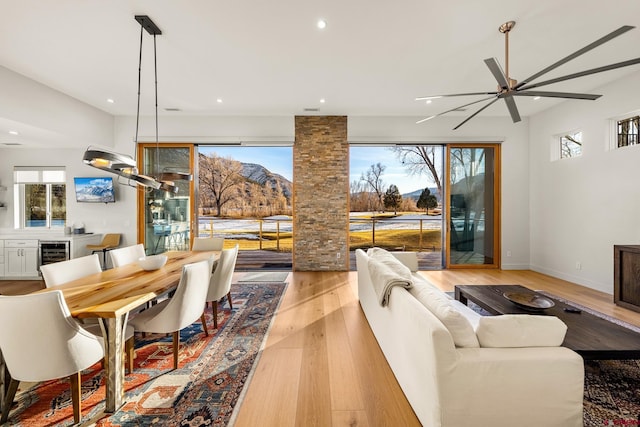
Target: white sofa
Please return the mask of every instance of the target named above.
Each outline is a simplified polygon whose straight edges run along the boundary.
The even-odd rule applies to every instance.
[[[371,328],[399,384],[421,423],[426,427],[448,427],[489,426],[574,427],[583,425],[583,401],[584,369],[582,357],[561,345],[567,327],[556,317],[519,315],[482,317],[435,287],[417,272],[417,260],[414,252],[393,253],[408,269],[410,290],[403,286],[392,286],[389,294],[388,305],[382,306],[374,283],[379,276],[380,261],[376,255],[384,255],[384,251],[374,247],[367,252],[356,250],[359,300]],[[399,274],[400,284],[408,278]],[[373,282],[369,271],[375,272]]]

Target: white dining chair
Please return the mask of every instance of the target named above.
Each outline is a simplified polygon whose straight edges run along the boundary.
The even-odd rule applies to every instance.
[[[208,292],[206,301],[211,302],[213,314],[214,328],[217,329],[218,325],[217,319],[218,315],[218,303],[220,299],[226,295],[228,299],[230,308],[233,309],[230,289],[238,253],[239,245],[235,245],[233,249],[227,249],[222,251],[217,261],[217,265],[210,278]],[[205,322],[204,314],[201,321]]]
[[[0,346],[10,377],[9,385],[4,404],[5,409],[0,418],[0,425],[7,421],[11,406],[20,382],[40,382],[59,378],[68,377],[71,383],[71,395],[75,423],[79,423],[81,418],[81,371],[100,361],[104,356],[102,338],[90,333],[80,326],[78,322],[72,318],[61,290],[17,296],[0,296],[0,324],[4,325],[0,330]]]
[[[224,244],[225,239],[218,237],[194,237],[192,249],[194,251],[222,251]]]
[[[112,265],[114,268],[130,264],[137,262],[139,258],[144,258],[146,255],[143,243],[130,246],[124,247],[112,250],[109,253]]]
[[[60,285],[69,282],[94,274],[103,272],[98,254],[94,254],[86,256],[72,259],[55,263],[48,264],[41,266],[41,272],[47,288]],[[135,355],[134,346],[134,329],[130,326],[126,326],[124,335],[125,343],[125,349],[128,370],[132,373]],[[97,335],[102,336],[102,330],[99,325],[97,319],[83,319],[83,326],[92,333]]]
[[[59,262],[43,265],[39,268],[47,288],[65,283],[94,274],[102,272],[102,268],[100,262],[98,254],[94,254]]]
[[[140,312],[128,322],[133,326],[136,331],[151,333],[173,333],[173,353],[174,369],[178,368],[180,336],[180,330],[192,324],[200,318],[204,310],[210,275],[210,262],[206,260],[184,266],[180,280],[173,296],[166,300],[162,301],[148,309]],[[207,337],[209,333],[204,322],[203,329]]]

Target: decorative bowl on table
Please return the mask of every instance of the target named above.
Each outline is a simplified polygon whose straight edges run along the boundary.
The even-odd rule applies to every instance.
[[[157,255],[153,255],[142,257],[138,259],[138,264],[143,270],[150,271],[159,269],[165,265],[167,261],[167,256],[162,254]]]
[[[550,308],[556,304],[552,300],[536,294],[530,293],[509,292],[505,292],[503,295],[504,297],[518,306],[525,309],[530,310],[542,310]]]

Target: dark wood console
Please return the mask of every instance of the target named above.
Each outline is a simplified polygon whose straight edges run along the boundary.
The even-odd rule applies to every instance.
[[[614,245],[614,303],[619,306],[640,312],[640,245]]]

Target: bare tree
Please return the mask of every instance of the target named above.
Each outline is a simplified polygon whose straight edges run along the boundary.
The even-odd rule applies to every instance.
[[[385,191],[384,187],[384,183],[381,177],[386,167],[380,163],[376,163],[378,164],[371,165],[369,170],[362,174],[360,180],[366,183],[372,192],[374,192],[376,196],[376,204],[375,208],[378,210],[382,210],[383,204],[383,199]]]
[[[199,166],[199,189],[200,193],[205,200],[201,200],[202,207],[205,207],[205,203],[212,204],[216,207],[217,216],[221,215],[222,207],[237,198],[245,180],[241,174],[242,168],[241,163],[230,158],[219,157],[214,152],[209,156],[201,156]]]
[[[356,212],[370,211],[374,209],[375,203],[375,197],[372,197],[372,192],[370,191],[367,183],[361,180],[353,180],[350,184],[350,210]]]
[[[442,152],[442,148],[438,146],[419,145],[415,146],[397,146],[392,148],[398,158],[409,169],[412,174],[419,175],[425,172],[433,181],[437,188],[438,194],[442,195],[441,172],[441,159],[437,158]]]

